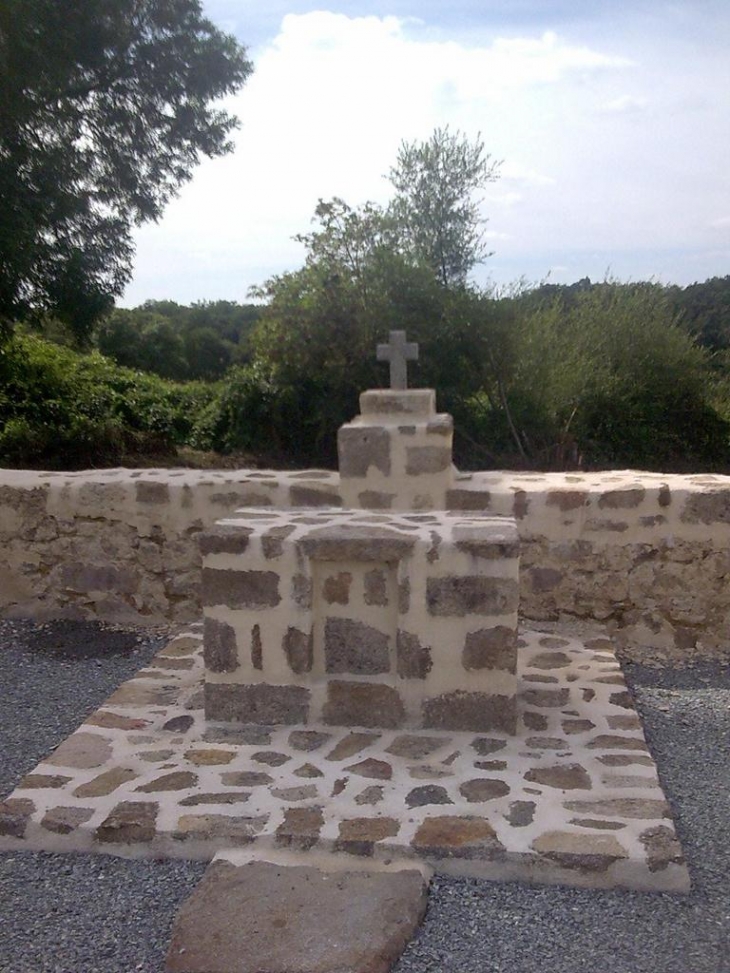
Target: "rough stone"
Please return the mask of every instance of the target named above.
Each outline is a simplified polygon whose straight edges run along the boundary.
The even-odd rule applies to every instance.
[[[525,711],[522,715],[522,719],[525,726],[528,730],[541,731],[547,729],[548,725],[548,718],[543,714],[532,711]]]
[[[649,798],[616,798],[590,801],[568,801],[564,803],[566,809],[584,814],[635,819],[659,819],[671,817],[668,806],[664,800]]]
[[[459,789],[462,796],[470,803],[480,803],[506,796],[510,791],[510,787],[503,781],[498,779],[478,778],[463,782]]]
[[[323,772],[313,764],[309,763],[305,763],[300,767],[293,771],[294,776],[305,778],[319,778],[324,776]]]
[[[318,793],[316,785],[311,784],[309,785],[303,785],[279,788],[272,788],[271,793],[276,798],[292,802],[307,800],[317,797]]]
[[[682,522],[693,524],[703,523],[708,525],[718,523],[730,524],[730,489],[721,489],[698,493],[690,494],[687,498],[680,518]]]
[[[324,822],[323,807],[314,806],[308,807],[284,808],[284,820],[276,829],[276,844],[281,847],[290,847],[302,851],[309,850],[317,841]]]
[[[563,707],[568,703],[570,690],[566,688],[559,689],[529,689],[524,691],[522,695],[523,700],[526,705],[534,706],[540,708],[558,708]]]
[[[324,641],[325,665],[327,673],[348,673],[358,675],[372,675],[390,671],[390,653],[389,638],[387,634],[360,621],[346,618],[328,617],[325,621]]]
[[[56,766],[89,769],[103,765],[111,758],[112,752],[111,744],[105,737],[95,734],[80,731],[73,734],[67,739],[46,759],[46,763]]]
[[[293,730],[289,735],[288,742],[291,747],[300,751],[310,752],[319,748],[331,738],[331,734],[308,730]]]
[[[107,795],[118,789],[123,784],[135,779],[138,775],[131,768],[115,767],[102,773],[88,782],[78,786],[73,792],[74,796],[82,798],[89,798]]]
[[[86,725],[109,729],[136,730],[143,729],[150,724],[148,720],[133,718],[119,714],[104,710],[99,710],[91,716],[85,721]]]
[[[254,771],[227,771],[221,773],[221,780],[224,786],[239,787],[247,787],[264,786],[272,783],[273,779],[270,775],[264,772]]]
[[[327,488],[315,488],[308,486],[293,484],[290,488],[290,501],[293,507],[338,507],[342,505],[341,497],[337,491]]]
[[[529,801],[515,801],[510,804],[509,813],[504,816],[512,827],[524,827],[529,826],[533,822],[536,806],[535,802]]]
[[[251,755],[251,759],[257,763],[261,763],[273,767],[281,766],[290,759],[289,755],[284,754],[276,751],[260,751]]]
[[[179,800],[180,807],[192,807],[204,805],[223,805],[239,804],[248,802],[251,796],[251,791],[222,791],[213,793],[198,793]]]
[[[561,724],[562,729],[565,734],[570,735],[586,732],[595,728],[595,724],[590,719],[564,719]]]
[[[547,492],[546,501],[547,507],[555,506],[563,512],[567,512],[577,509],[586,505],[588,499],[588,495],[587,491],[572,490],[556,490]]]
[[[574,789],[591,789],[592,785],[590,777],[585,768],[578,764],[561,764],[561,765],[533,768],[525,773],[525,779],[531,782],[563,790]]]
[[[639,836],[639,840],[646,850],[649,869],[652,873],[664,870],[671,864],[683,864],[684,858],[681,847],[673,830],[664,825],[660,825],[645,830]]]
[[[442,737],[430,737],[419,734],[415,735],[404,734],[395,738],[386,749],[387,753],[416,760],[420,760],[427,755],[447,742]]]
[[[249,544],[249,538],[252,532],[250,528],[237,525],[233,526],[214,525],[199,535],[198,540],[200,551],[203,556],[222,553],[235,554],[242,554],[247,548]]]
[[[467,816],[439,816],[425,819],[418,828],[412,843],[414,849],[428,857],[439,859],[452,857],[459,858],[487,858],[502,857],[504,848],[491,825],[483,818]]]
[[[196,766],[213,766],[228,765],[236,756],[235,751],[210,748],[202,748],[200,749],[188,750],[185,754],[185,758],[190,762]]]
[[[323,709],[323,719],[326,724],[335,725],[394,728],[403,724],[405,713],[403,703],[397,690],[389,686],[380,684],[351,682],[332,680],[327,685],[327,700]]]
[[[367,787],[359,794],[355,796],[355,803],[359,805],[375,805],[379,803],[383,800],[383,796],[384,790],[382,786],[378,785],[372,785]]]
[[[54,789],[62,787],[71,781],[71,777],[59,775],[49,775],[38,773],[27,774],[20,782],[18,786],[21,789],[43,789],[47,788]]]
[[[481,629],[467,634],[462,654],[462,664],[466,670],[478,670],[482,669],[507,671],[514,674],[516,670],[516,631],[506,626],[499,625],[486,629]]]
[[[253,862],[237,867],[222,861],[213,863],[176,918],[166,964],[166,973],[261,973],[342,973],[346,970],[364,973],[387,973],[402,951],[426,912],[426,882],[417,870],[390,872],[324,872],[312,866],[282,867],[264,862]]]
[[[196,774],[188,771],[176,771],[161,776],[150,782],[139,786],[135,789],[137,792],[148,793],[182,790],[196,786],[198,782],[198,778]]]
[[[613,749],[647,751],[647,747],[643,739],[635,737],[605,734],[600,734],[587,743],[587,749]]]
[[[340,740],[333,749],[325,758],[329,761],[334,761],[346,759],[353,756],[372,744],[380,738],[380,734],[376,733],[369,733],[351,732]]]
[[[180,841],[195,839],[222,839],[234,846],[240,846],[250,844],[263,829],[267,821],[267,816],[254,816],[250,817],[215,814],[184,814],[179,817],[176,828],[172,833],[173,838]]]
[[[563,652],[550,652],[540,653],[530,660],[530,667],[545,670],[564,668],[570,665],[571,661],[570,657]]]
[[[274,527],[267,531],[261,538],[262,549],[266,560],[272,560],[282,556],[284,545],[284,540],[296,529],[294,525],[289,524]]]
[[[206,669],[213,672],[231,672],[238,668],[238,661],[236,637],[235,630],[228,624],[206,616],[204,620],[204,660]]]
[[[500,739],[485,737],[478,737],[473,740],[471,744],[476,753],[482,756],[487,756],[492,753],[502,750],[506,747],[506,741]]]
[[[392,817],[373,818],[369,817],[361,817],[352,819],[346,819],[339,823],[339,836],[335,845],[336,849],[359,855],[372,856],[374,844],[387,838],[396,836],[400,829],[400,823]]]
[[[563,572],[550,567],[533,567],[529,569],[529,575],[533,592],[538,593],[545,593],[553,590],[560,584],[564,577]]]
[[[485,511],[490,509],[491,503],[491,493],[488,491],[482,491],[462,489],[449,489],[446,495],[446,503],[447,509],[457,511]]]
[[[41,821],[41,826],[50,832],[63,835],[70,833],[88,821],[94,814],[94,808],[72,807],[59,806],[48,810]]]
[[[32,800],[25,798],[10,798],[0,803],[0,835],[23,838],[28,821],[35,810],[35,805]]]
[[[125,801],[116,805],[107,817],[96,830],[96,838],[100,843],[127,844],[147,843],[153,840],[156,830],[156,819],[159,806],[156,802],[139,802]]]
[[[405,801],[408,808],[431,805],[454,804],[445,788],[441,786],[431,784],[413,788],[407,795]]]
[[[374,758],[367,758],[357,763],[349,766],[344,769],[359,776],[369,778],[381,780],[388,780],[392,778],[393,772],[392,766],[388,762]]]
[[[205,683],[205,709],[208,719],[270,725],[283,724],[305,724],[308,716],[310,693],[305,687],[261,684],[233,685]]]
[[[365,490],[358,493],[358,502],[361,508],[378,510],[391,509],[397,494],[373,490]]]
[[[639,506],[644,499],[646,491],[643,487],[639,488],[609,491],[600,496],[598,502],[599,509],[631,509]]]
[[[579,834],[571,832],[551,831],[538,836],[532,843],[532,847],[547,858],[566,868],[592,873],[603,873],[616,861],[628,857],[626,850],[613,835],[593,834]]]

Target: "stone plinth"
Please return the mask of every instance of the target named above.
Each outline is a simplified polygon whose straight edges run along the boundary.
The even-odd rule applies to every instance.
[[[269,724],[321,724],[515,732],[516,646],[519,546],[514,520],[463,514],[387,514],[332,509],[267,512],[243,509],[202,536],[206,677],[206,714],[209,719]]]
[[[452,455],[453,422],[450,415],[435,412],[435,391],[428,389],[407,390],[368,390],[360,396],[361,415],[339,429],[338,444],[341,496],[346,507],[416,511],[446,508],[446,494],[451,487],[453,478]]]

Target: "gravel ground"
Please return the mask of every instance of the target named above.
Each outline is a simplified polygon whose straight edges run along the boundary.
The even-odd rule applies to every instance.
[[[717,664],[678,670],[625,667],[644,719],[649,745],[657,759],[666,794],[676,811],[678,830],[690,863],[694,889],[688,896],[530,887],[441,878],[434,879],[427,918],[393,973],[674,973],[730,973],[730,669]],[[205,870],[201,863],[130,861],[108,857],[16,853],[0,855],[0,973],[161,973],[173,915]],[[5,796],[23,774],[66,736],[120,684],[158,650],[163,640],[90,624],[0,622],[0,795]]]

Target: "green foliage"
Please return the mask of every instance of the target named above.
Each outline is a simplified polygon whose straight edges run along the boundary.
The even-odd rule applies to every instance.
[[[201,155],[216,156],[229,150],[234,119],[211,102],[238,89],[252,69],[236,40],[222,33],[203,17],[198,0],[85,0],[81,3],[60,3],[56,0],[1,0],[0,5],[0,275],[0,327],[6,334],[13,319],[50,311],[71,325],[80,344],[88,343],[95,320],[107,312],[130,276],[133,226],[157,218],[180,185],[188,180]]]
[[[33,336],[15,335],[0,354],[0,465],[72,469],[87,466],[107,466],[122,462],[127,456],[168,455],[191,438],[195,420],[215,395],[215,386],[194,383],[178,385],[120,368],[99,354],[81,355]]]
[[[201,380],[214,381],[222,377],[233,364],[247,361],[251,357],[250,336],[262,309],[254,305],[240,305],[229,301],[201,302],[188,307],[170,301],[160,302],[149,301],[134,310],[116,309],[99,326],[96,343],[101,352],[121,365],[149,372],[177,381]]]
[[[388,211],[408,251],[420,262],[429,267],[443,286],[464,285],[471,269],[489,255],[483,239],[483,222],[474,193],[496,179],[499,163],[491,162],[480,136],[473,142],[460,133],[451,134],[447,128],[435,130],[428,141],[420,143],[402,143],[395,166],[390,171],[389,178],[396,192]]]

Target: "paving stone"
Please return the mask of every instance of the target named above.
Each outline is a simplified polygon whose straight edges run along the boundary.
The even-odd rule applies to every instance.
[[[225,786],[242,787],[247,787],[264,786],[273,782],[273,778],[268,774],[264,772],[248,771],[228,771],[221,773],[221,781]]]
[[[274,751],[260,751],[251,755],[251,759],[258,763],[262,763],[269,766],[276,767],[281,766],[291,759],[289,755]]]
[[[626,828],[626,824],[622,822],[607,821],[599,819],[583,818],[572,818],[569,823],[582,827],[597,830],[621,830]]]
[[[0,835],[4,835],[19,838],[24,836],[28,821],[35,810],[35,805],[32,800],[25,798],[15,798],[11,797],[0,803]]]
[[[684,858],[681,847],[673,830],[664,825],[660,825],[646,830],[639,835],[639,840],[646,850],[649,870],[653,873],[666,869],[669,864],[683,864]]]
[[[619,730],[641,730],[641,724],[637,714],[617,714],[607,716],[607,722],[610,729]]]
[[[366,788],[359,794],[355,796],[355,803],[361,806],[366,805],[375,805],[379,803],[383,800],[383,794],[384,790],[382,786],[377,785],[373,785]]]
[[[305,800],[317,797],[318,791],[316,784],[277,788],[272,788],[270,793],[279,799],[293,802]]]
[[[633,754],[607,754],[597,757],[598,761],[606,766],[619,767],[634,765],[653,766],[653,760],[649,755]]]
[[[319,778],[324,776],[323,772],[314,765],[310,763],[307,763],[293,771],[293,775],[302,778]]]
[[[529,689],[524,691],[522,695],[523,702],[527,705],[539,708],[559,708],[563,707],[568,703],[570,690],[566,688],[559,689]]]
[[[396,737],[386,749],[387,753],[412,759],[419,760],[440,747],[448,743],[448,739],[441,737],[432,737],[421,735],[414,735],[404,734]]]
[[[90,819],[94,813],[93,808],[59,806],[48,810],[41,821],[41,826],[52,833],[61,834],[68,834],[75,830]]]
[[[510,804],[509,812],[505,817],[511,826],[517,828],[529,826],[533,821],[536,808],[535,802],[529,801],[515,801]]]
[[[545,786],[566,790],[571,789],[592,789],[592,784],[590,776],[582,766],[577,764],[564,764],[554,766],[533,768],[525,773],[525,779],[531,782],[541,784]]]
[[[190,762],[197,766],[208,766],[225,765],[231,762],[237,754],[233,751],[207,748],[203,749],[188,750],[185,754],[185,758]]]
[[[506,747],[506,741],[494,738],[484,737],[478,737],[473,740],[471,744],[476,753],[482,756],[486,756],[492,753],[500,751]]]
[[[616,798],[591,801],[566,801],[563,806],[569,810],[587,814],[629,818],[630,819],[649,819],[670,818],[670,812],[667,804],[664,800],[651,798]]]
[[[203,741],[210,743],[226,743],[236,746],[248,745],[267,746],[271,743],[272,733],[270,728],[256,725],[242,726],[221,724],[217,725],[207,724],[203,734]]]
[[[425,785],[412,789],[405,798],[406,806],[410,808],[438,804],[454,804],[445,788],[437,785]]]
[[[462,796],[470,803],[479,803],[503,797],[510,792],[510,786],[503,781],[498,779],[478,778],[467,781],[460,785],[459,790]]]
[[[508,766],[507,760],[486,760],[482,761],[474,761],[474,767],[482,770],[497,771],[506,770]]]
[[[566,719],[561,722],[561,725],[563,732],[569,735],[586,732],[595,728],[595,723],[588,719]]]
[[[413,848],[427,857],[437,858],[448,858],[499,857],[504,851],[504,847],[498,839],[492,826],[484,818],[465,816],[439,816],[425,819],[418,828],[412,843]]]
[[[178,771],[163,775],[150,782],[135,788],[136,792],[150,793],[181,790],[196,786],[198,782],[198,778],[196,774],[188,771]]]
[[[527,729],[539,731],[547,729],[548,725],[548,718],[543,714],[532,711],[525,711],[522,715],[522,719],[524,724]]]
[[[293,730],[289,735],[287,744],[297,750],[310,752],[320,748],[331,738],[331,734],[308,730]]]
[[[160,762],[168,759],[173,755],[174,751],[170,749],[160,749],[162,750],[142,751],[137,754],[138,758],[146,762]]]
[[[172,718],[163,724],[163,730],[178,733],[185,733],[192,727],[195,721],[193,717],[187,714]]]
[[[106,738],[96,734],[81,732],[76,732],[66,740],[46,759],[46,763],[56,766],[89,769],[101,766],[111,758],[112,752],[112,746]]]
[[[417,765],[408,769],[409,776],[414,779],[428,779],[426,780],[440,779],[454,776],[454,771],[443,767],[435,767],[431,765]]]
[[[32,773],[27,775],[20,782],[18,787],[22,789],[56,789],[62,787],[73,779],[72,777],[57,775],[50,775],[38,773]]]
[[[571,664],[571,658],[563,652],[548,652],[541,653],[530,659],[529,664],[531,668],[535,668],[548,670],[559,668],[565,668]]]
[[[276,828],[276,842],[278,846],[294,848],[303,851],[309,850],[318,840],[321,829],[324,823],[323,807],[314,807],[296,807],[284,809],[284,821]]]
[[[105,710],[99,710],[86,720],[85,724],[102,728],[132,730],[144,729],[145,726],[149,725],[150,721],[138,718],[133,718]]]
[[[611,749],[634,750],[646,751],[647,747],[643,739],[636,737],[602,734],[589,741],[586,745],[588,749]]]
[[[167,706],[175,703],[179,692],[178,686],[173,685],[159,686],[149,681],[153,676],[150,670],[142,670],[137,676],[117,689],[107,700],[107,705],[116,706]],[[157,678],[168,679],[169,675],[160,673]]]
[[[181,807],[189,807],[205,805],[236,804],[248,802],[251,796],[251,791],[221,791],[223,792],[205,793],[201,793],[189,796],[180,800],[179,803]]]
[[[241,846],[251,843],[254,839],[264,828],[268,820],[268,816],[257,816],[247,817],[216,814],[184,814],[179,817],[176,828],[172,833],[172,837],[181,841],[192,839],[222,839],[234,846]]]
[[[138,774],[130,768],[120,767],[115,767],[94,778],[90,781],[79,786],[73,791],[74,796],[82,798],[91,798],[107,795],[118,789],[121,785],[137,778]]]
[[[549,831],[537,837],[532,843],[532,847],[547,858],[569,869],[574,869],[586,872],[604,872],[617,860],[627,858],[629,854],[613,835],[585,833],[585,835],[571,832]]]
[[[345,769],[350,772],[362,777],[384,780],[388,780],[392,778],[393,772],[392,766],[385,761],[373,758],[367,758],[357,763],[349,766]]]
[[[532,749],[545,750],[566,750],[570,745],[565,739],[552,737],[528,737],[525,741],[526,746]]]
[[[117,804],[96,831],[96,839],[101,843],[124,844],[149,843],[154,838],[156,830],[156,819],[159,806],[156,802],[136,802],[126,801]]]
[[[394,818],[359,818],[343,820],[339,825],[339,837],[334,843],[334,850],[363,857],[369,857],[373,856],[376,843],[387,838],[397,836],[401,824]]]
[[[307,973],[388,973],[425,914],[427,888],[423,877],[415,870],[395,872],[323,872],[308,866],[282,867],[263,862],[254,862],[237,867],[223,861],[213,863],[176,918],[166,962],[166,973]]]

